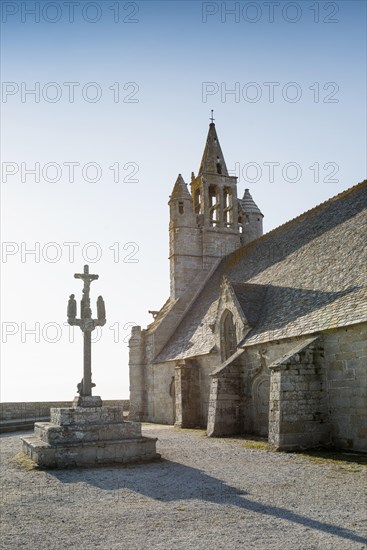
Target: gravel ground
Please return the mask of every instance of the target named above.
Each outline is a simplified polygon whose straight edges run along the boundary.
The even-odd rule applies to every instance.
[[[162,461],[144,465],[45,471],[30,469],[16,457],[20,450],[20,433],[2,435],[1,440],[1,476],[2,496],[1,541],[4,549],[68,550],[72,549],[141,550],[146,548],[176,550],[226,549],[339,550],[366,549],[366,467],[361,464],[316,459],[294,454],[287,454],[246,448],[242,439],[208,439],[202,430],[176,430],[172,427],[146,424],[142,430],[145,435],[159,437],[157,448],[162,456]]]

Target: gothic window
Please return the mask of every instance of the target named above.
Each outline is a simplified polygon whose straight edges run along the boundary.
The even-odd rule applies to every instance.
[[[219,225],[220,218],[219,197],[219,193],[216,185],[209,185],[209,217],[210,225],[214,227]]]
[[[184,212],[184,205],[183,201],[179,201],[178,206],[180,215],[181,214],[185,213]]]
[[[223,314],[222,318],[221,327],[221,349],[223,362],[236,352],[237,346],[237,342],[236,327],[234,322],[233,315],[228,309]]]
[[[194,209],[196,214],[201,214],[202,212],[202,202],[201,193],[200,189],[196,189],[194,193]]]
[[[224,188],[223,192],[224,208],[224,223],[225,227],[232,227],[233,225],[233,210],[232,189],[230,188]]]

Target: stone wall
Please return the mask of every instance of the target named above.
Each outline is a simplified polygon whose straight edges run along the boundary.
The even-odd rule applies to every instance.
[[[178,419],[178,424],[182,423],[182,412],[185,416],[184,424],[187,428],[189,424],[206,428],[208,415],[210,382],[210,374],[218,364],[218,354],[212,354],[197,358],[187,363],[187,368],[194,369],[190,376],[191,384],[188,379],[183,380],[176,372],[177,362],[172,361],[168,362],[144,366],[145,373],[144,380],[147,390],[147,397],[146,410],[143,420],[165,424],[174,424]],[[140,386],[132,388],[136,400]],[[131,412],[130,419],[137,419]],[[176,399],[181,400],[177,408]],[[131,406],[132,412],[137,410]],[[179,413],[181,419],[176,418]],[[194,377],[196,382],[192,383]],[[187,409],[191,410],[189,415]],[[195,388],[195,398],[193,392]]]
[[[291,350],[297,342],[307,342],[306,337],[295,340],[289,339],[261,344],[244,349],[233,362],[220,368],[212,378],[210,393],[210,403],[209,408],[208,431],[209,435],[229,435],[237,433],[248,433],[264,436],[268,436],[270,377],[269,365],[281,356]],[[231,406],[232,397],[236,402]]]
[[[202,235],[198,227],[178,227],[170,226],[170,295],[172,300],[176,299],[184,295],[193,280],[203,268],[202,247]]]
[[[321,445],[329,445],[337,448],[367,451],[367,328],[366,323],[325,332],[317,339],[317,345],[313,344],[292,356],[279,361],[271,366],[271,380],[270,429],[269,440],[280,449],[304,448]]]
[[[263,235],[263,217],[261,214],[248,212],[245,216],[248,218],[243,224],[243,231],[241,235],[241,244],[244,245],[258,238]]]
[[[243,391],[243,433],[267,436],[269,428],[269,410],[270,388],[270,373],[269,366],[280,357],[288,353],[298,342],[301,343],[306,341],[305,336],[298,339],[286,339],[282,341],[276,341],[257,345],[246,348],[241,357],[241,371]]]
[[[354,449],[360,451],[367,451],[367,324],[360,324],[345,328],[341,328],[324,334],[324,362],[326,370],[326,382],[332,441],[336,447],[346,449]]]
[[[146,384],[146,377],[144,361],[144,332],[142,331],[140,326],[134,326],[129,341],[129,369],[130,391],[130,399],[131,403],[130,412],[130,417],[136,421],[140,421],[144,420],[147,399]]]
[[[50,416],[50,408],[56,408],[71,407],[72,401],[54,401],[50,402],[8,402],[0,403],[0,422],[16,420],[23,421],[31,420],[41,418],[45,418]],[[124,412],[129,410],[129,400],[104,400],[103,404],[107,406],[115,407],[123,407]]]
[[[176,417],[175,426],[182,428],[192,428],[199,427],[201,423],[200,412],[200,383],[199,370],[198,365],[194,362],[184,361],[178,361],[175,370],[175,387],[176,409]]]
[[[208,415],[207,434],[211,437],[237,434],[242,433],[243,429],[242,424],[243,391],[242,390],[240,364],[238,360],[224,367],[218,374],[213,374],[210,391],[210,398]]]
[[[282,357],[270,366],[271,376],[269,422],[269,440],[278,450],[291,450],[314,447],[331,444],[330,429],[325,377],[325,367],[323,363],[323,351],[319,338],[310,338],[308,342],[299,344],[287,355]]]
[[[215,266],[210,270],[199,273],[191,283],[190,290],[175,301],[166,305],[167,310],[164,316],[153,323],[148,330],[141,330],[141,326],[132,327],[132,333],[129,342],[130,403],[131,411],[129,417],[133,420],[160,422],[169,424],[173,423],[173,409],[168,390],[174,373],[175,362],[154,364],[153,361],[169,339],[186,312],[189,308],[214,270]],[[164,364],[162,372],[159,371]]]
[[[177,424],[186,427],[207,426],[209,435],[228,435],[236,433],[250,433],[265,436],[279,449],[294,449],[325,445],[361,451],[367,451],[366,405],[367,401],[367,337],[366,325],[357,325],[326,332],[318,336],[317,350],[308,347],[312,338],[306,336],[261,344],[246,348],[236,362],[215,376],[211,376],[220,363],[219,355],[215,353],[196,358],[192,364],[189,379],[176,381],[172,389],[172,380],[175,375],[175,362],[144,366],[145,385],[147,393],[147,404],[145,420],[170,424],[177,420]],[[181,384],[183,394],[177,406],[177,388]],[[147,353],[152,344],[147,343]]]
[[[269,440],[279,449],[294,449],[314,447],[320,445],[362,451],[367,451],[367,327],[363,324],[326,332],[317,337],[301,337],[247,347],[235,361],[221,369],[212,377],[208,424],[208,435],[228,435],[236,433],[251,433],[266,436],[269,428]],[[240,423],[237,415],[241,411]],[[238,397],[240,390],[241,404]]]
[[[174,424],[175,420],[174,414],[175,404],[175,383],[174,379],[175,371],[175,365],[172,361],[165,363],[157,364],[150,367],[152,374],[152,388],[150,396],[150,400],[152,403],[152,414],[149,418],[150,421],[165,424]]]

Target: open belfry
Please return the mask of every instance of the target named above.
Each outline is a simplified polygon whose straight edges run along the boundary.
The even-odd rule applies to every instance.
[[[262,235],[262,222],[263,216],[247,189],[242,200],[237,199],[237,177],[229,175],[213,121],[210,125],[206,145],[197,177],[192,172],[191,181],[191,194],[180,173],[175,184],[169,201],[170,213],[170,225],[169,229],[170,247],[171,299],[179,298],[184,295],[196,276],[205,273],[217,264],[218,260],[248,242]]]
[[[170,218],[169,231],[170,297],[147,328],[133,327],[130,342],[130,419],[171,424],[184,428],[206,427],[209,437],[250,433],[267,437],[275,448],[289,450],[319,446],[332,446],[363,451],[367,449],[366,327],[367,313],[365,266],[367,262],[364,241],[366,230],[366,180],[264,235],[262,213],[247,188],[242,198],[238,198],[237,178],[229,175],[212,116],[198,175],[192,173],[190,187],[179,174],[169,199]]]

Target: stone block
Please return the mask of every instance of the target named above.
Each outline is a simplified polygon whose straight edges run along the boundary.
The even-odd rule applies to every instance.
[[[34,435],[22,438],[22,450],[41,467],[50,468],[60,468],[76,466],[91,466],[101,464],[124,463],[150,460],[160,458],[156,451],[156,438],[146,438],[141,436],[141,424],[137,422],[122,422],[122,410],[118,407],[84,407],[52,409],[51,414],[52,422],[36,422]]]
[[[50,423],[36,423],[34,432],[37,437],[52,445],[74,443],[86,441],[97,441],[112,440],[141,437],[141,427],[140,423],[134,422],[124,422],[122,423],[113,423],[105,425],[96,424],[98,425],[65,426],[61,426]]]
[[[75,397],[72,404],[73,408],[78,407],[88,408],[93,407],[101,407],[102,405],[102,400],[100,396],[80,396],[80,395]]]
[[[27,438],[23,438],[23,452],[36,462],[40,467],[49,468],[84,467],[104,464],[127,463],[154,460],[160,458],[156,451],[156,438],[142,438],[131,440],[121,440],[110,442],[99,443],[95,442],[84,443],[80,445],[66,445],[59,447],[54,447],[46,444],[34,436],[31,436]]]
[[[110,423],[123,422],[123,410],[119,407],[108,407],[103,406],[99,407],[51,408],[50,413],[50,417],[51,423],[64,426],[69,425],[98,424],[104,425]]]

